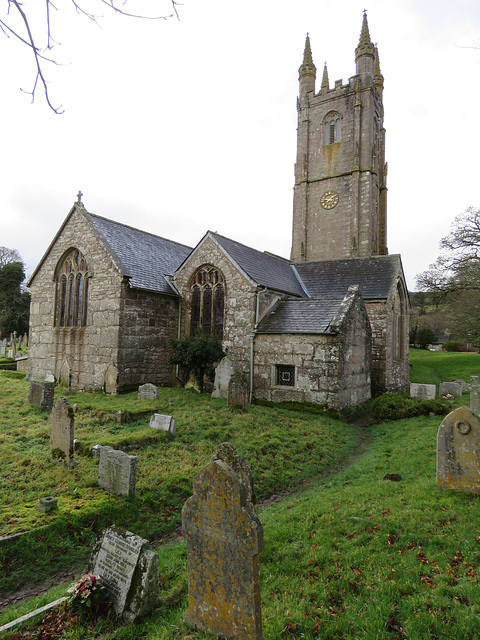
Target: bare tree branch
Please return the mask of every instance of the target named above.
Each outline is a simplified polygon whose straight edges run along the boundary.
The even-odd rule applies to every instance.
[[[37,39],[32,32],[28,13],[24,10],[21,0],[7,0],[7,15],[10,16],[10,7],[14,7],[21,19],[25,32],[25,38],[21,35],[4,20],[0,20],[0,30],[8,37],[13,35],[29,48],[33,54],[36,71],[35,79],[32,91],[23,91],[32,96],[33,103],[39,82],[43,87],[47,104],[57,115],[65,111],[59,107],[54,107],[50,100],[48,86],[43,70],[42,61],[58,64],[54,58],[45,56],[43,51],[52,49],[55,44],[59,44],[52,34],[51,17],[51,10],[59,11],[52,0],[45,0],[45,10],[46,44],[45,50],[38,46]],[[153,16],[142,15],[127,11],[123,8],[128,0],[122,2],[115,0],[96,0],[118,14],[130,18],[153,20],[167,20],[173,17],[179,18],[178,7],[182,5],[174,0],[170,0],[173,12],[169,15]],[[77,0],[71,0],[77,14],[81,15],[99,25],[99,20],[102,16],[87,11]]]

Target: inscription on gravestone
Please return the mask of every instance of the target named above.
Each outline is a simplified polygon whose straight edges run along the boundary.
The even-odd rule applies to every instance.
[[[122,451],[116,450],[108,446],[103,446],[100,450],[100,456],[98,485],[102,488],[109,492],[117,495],[134,496],[135,493],[137,465],[138,457],[129,455]]]
[[[155,384],[147,383],[138,387],[138,398],[151,399],[158,399],[159,395],[159,389]]]
[[[211,463],[199,472],[193,482],[193,495],[185,504],[182,511],[182,524],[187,541],[188,585],[188,607],[184,619],[190,626],[214,635],[241,640],[262,640],[259,564],[259,554],[263,549],[263,528],[252,506],[251,470],[228,442],[219,447]]]
[[[410,396],[420,400],[435,399],[436,395],[436,385],[432,384],[410,383]]]
[[[148,541],[126,530],[113,526],[106,530],[97,543],[90,560],[90,571],[101,578],[112,600],[116,613],[124,616],[133,621],[153,610],[157,603],[158,589],[158,555],[150,550]]]
[[[437,437],[437,487],[444,489],[450,489],[475,493],[480,493],[480,419],[465,407],[460,407],[446,416],[440,425]]]
[[[158,414],[154,414],[150,420],[150,428],[157,429],[168,432],[171,436],[176,434],[176,420],[172,416],[168,415]]]
[[[462,384],[458,382],[440,382],[440,388],[439,393],[441,397],[447,394],[450,394],[456,397],[461,397],[463,392]]]

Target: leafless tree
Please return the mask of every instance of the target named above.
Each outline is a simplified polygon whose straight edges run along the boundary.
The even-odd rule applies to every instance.
[[[19,252],[15,249],[11,249],[4,246],[0,246],[0,269],[7,264],[14,262],[19,262],[23,264],[23,261]]]
[[[34,28],[30,10],[25,7],[25,3],[20,0],[6,0],[7,6],[6,18],[0,20],[0,30],[8,37],[13,36],[31,50],[35,67],[35,79],[32,91],[26,91],[32,98],[33,103],[39,83],[43,88],[46,101],[51,109],[57,114],[63,113],[63,109],[52,105],[44,72],[45,63],[59,64],[52,52],[54,45],[60,43],[53,34],[52,23],[52,14],[59,11],[53,0],[43,0],[43,21],[39,30]],[[179,18],[178,11],[179,3],[174,0],[168,0],[173,12],[169,15],[156,15],[150,16],[139,14],[133,11],[128,11],[126,7],[128,0],[93,0],[100,9],[103,5],[117,14],[132,18],[152,20],[167,20],[173,17]],[[70,0],[76,13],[81,16],[85,17],[98,25],[103,16],[86,9],[86,1],[78,0]],[[46,44],[42,47],[39,42],[46,39]]]

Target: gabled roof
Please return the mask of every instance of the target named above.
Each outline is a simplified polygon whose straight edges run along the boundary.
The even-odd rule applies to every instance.
[[[386,299],[397,278],[402,272],[401,260],[399,255],[389,255],[364,258],[298,263],[295,266],[310,298],[339,299],[345,295],[350,285],[359,285],[364,299]]]
[[[166,278],[174,273],[176,268],[193,250],[187,246],[128,226],[90,213],[86,212],[100,238],[123,274],[130,278],[130,287],[171,295],[177,293]]]
[[[281,257],[259,251],[213,232],[209,232],[214,239],[238,265],[257,285],[295,296],[305,297],[306,295],[301,283],[296,275],[293,265],[287,260]]]
[[[329,299],[325,300],[309,299],[294,299],[290,298],[279,302],[273,309],[258,325],[256,333],[286,333],[319,334],[333,333],[330,326],[341,306],[344,299]]]

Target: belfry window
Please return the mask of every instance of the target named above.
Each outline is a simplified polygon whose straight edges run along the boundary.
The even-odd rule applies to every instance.
[[[62,327],[80,327],[87,325],[88,299],[88,291],[89,277],[86,260],[81,252],[76,249],[72,249],[62,258],[57,267],[55,280],[56,282],[55,325]]]
[[[324,144],[327,145],[336,143],[341,141],[341,119],[339,113],[335,112],[331,112],[325,117],[324,124]]]
[[[225,300],[225,286],[223,274],[216,268],[210,265],[204,265],[197,270],[192,277],[190,286],[191,296],[190,335],[195,335],[197,329],[201,329],[204,333],[214,335],[221,340],[223,339],[224,312]]]

